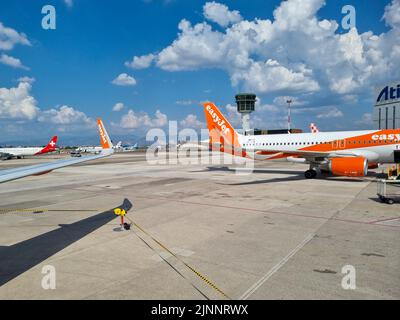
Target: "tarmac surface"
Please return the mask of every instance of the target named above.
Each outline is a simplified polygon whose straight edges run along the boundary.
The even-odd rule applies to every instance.
[[[337,178],[325,176],[312,180],[304,180],[303,173],[308,166],[283,162],[257,162],[253,171],[245,170],[241,164],[216,163],[219,154],[211,156],[212,163],[199,163],[197,156],[185,159],[192,164],[148,163],[144,153],[125,153],[75,166],[67,167],[42,176],[25,178],[0,185],[0,299],[400,299],[400,204],[385,205],[377,199],[374,173],[364,178]],[[54,160],[64,155],[0,162],[0,170],[13,167]],[[129,210],[129,202],[133,204],[127,215],[127,222],[132,223],[131,230],[122,230],[113,209],[122,206]]]

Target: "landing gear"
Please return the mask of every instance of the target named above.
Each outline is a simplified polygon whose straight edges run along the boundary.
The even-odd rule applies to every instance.
[[[313,169],[311,169],[306,171],[305,171],[304,175],[306,179],[312,179],[316,178],[317,174],[317,171]]]
[[[394,204],[394,200],[392,199],[388,199],[387,198],[386,203],[390,205]]]

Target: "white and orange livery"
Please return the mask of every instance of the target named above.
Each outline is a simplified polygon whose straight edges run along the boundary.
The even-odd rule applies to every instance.
[[[210,148],[234,155],[259,160],[268,160],[285,158],[289,161],[310,164],[310,169],[305,172],[305,178],[315,178],[320,171],[327,171],[339,176],[365,176],[369,169],[378,167],[378,163],[400,163],[400,129],[390,130],[376,130],[329,132],[322,132],[291,134],[263,135],[242,135],[236,132],[219,110],[213,103],[207,102],[203,105],[210,137]]]

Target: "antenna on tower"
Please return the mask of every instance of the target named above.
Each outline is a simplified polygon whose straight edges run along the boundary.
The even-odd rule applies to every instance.
[[[294,102],[290,99],[289,99],[286,101],[288,105],[288,132],[290,135],[291,131],[291,103]]]

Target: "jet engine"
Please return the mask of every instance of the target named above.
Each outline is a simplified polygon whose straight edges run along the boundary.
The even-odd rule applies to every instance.
[[[345,157],[341,158],[334,158],[330,159],[329,164],[329,171],[334,175],[338,176],[361,177],[367,175],[368,171],[368,160],[363,157]]]

